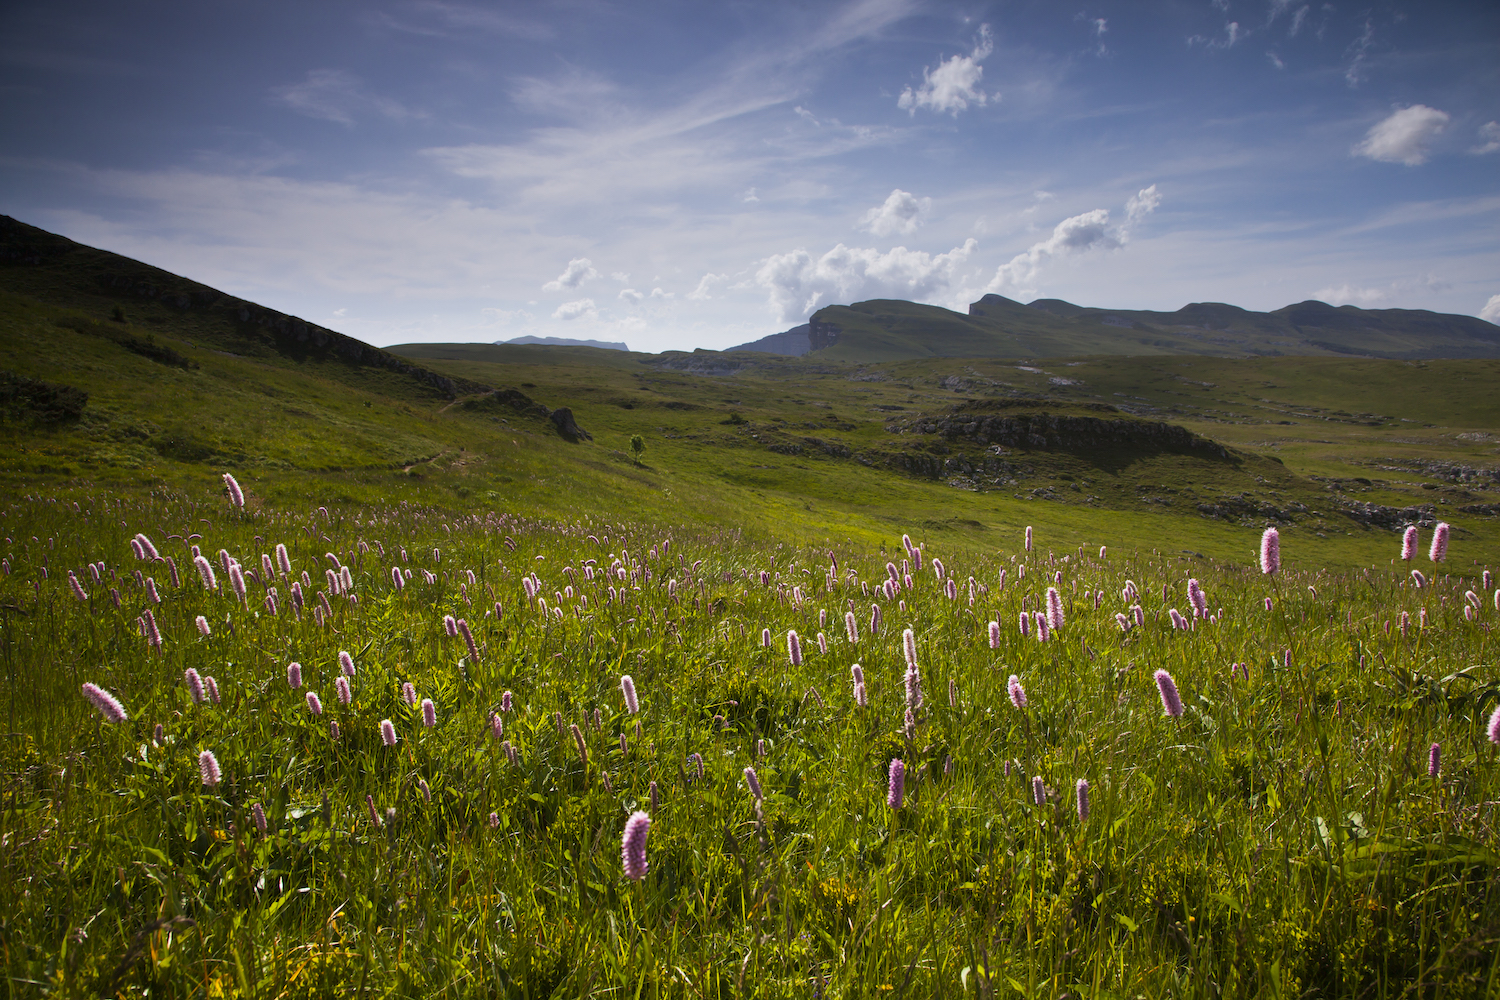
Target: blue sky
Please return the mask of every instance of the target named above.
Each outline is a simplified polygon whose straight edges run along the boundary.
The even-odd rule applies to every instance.
[[[529,335],[625,340],[636,350],[723,348],[790,327],[824,304],[902,297],[961,309],[986,292],[1123,308],[1174,309],[1195,300],[1269,309],[1310,298],[1374,307],[1423,308],[1500,318],[1500,4],[1178,0],[1135,2],[568,2],[108,2],[49,0],[0,9],[0,213],[163,267],[380,345],[411,341],[487,341]]]

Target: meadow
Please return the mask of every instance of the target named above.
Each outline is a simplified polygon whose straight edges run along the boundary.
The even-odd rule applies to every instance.
[[[1500,990],[1500,747],[1492,718],[1500,699],[1491,633],[1500,611],[1496,581],[1458,535],[1435,563],[1425,529],[1415,559],[1360,569],[1329,569],[1285,537],[1278,572],[1263,573],[1246,542],[1241,560],[1196,559],[1188,520],[1152,548],[1098,535],[1062,544],[1043,527],[933,544],[921,530],[823,539],[652,519],[522,516],[480,503],[466,512],[418,503],[245,502],[219,484],[135,492],[74,488],[13,495],[0,510],[0,612],[6,685],[0,938],[13,996],[998,997],[1482,997]]]

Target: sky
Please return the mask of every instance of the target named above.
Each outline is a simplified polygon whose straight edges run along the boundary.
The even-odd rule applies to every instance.
[[[536,0],[490,3],[437,0],[51,1],[0,5],[0,212],[377,344],[495,341],[530,335],[621,341],[640,351],[722,349],[795,326],[824,305],[897,297],[962,310],[985,293],[1114,308],[1173,310],[1199,300],[1267,310],[1312,298],[1372,308],[1420,308],[1500,319],[1500,4],[1198,0],[951,2],[911,0]]]

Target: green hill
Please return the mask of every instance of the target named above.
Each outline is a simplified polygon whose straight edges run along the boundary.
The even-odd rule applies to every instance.
[[[828,345],[804,357],[699,351],[650,355],[585,347],[473,344],[404,345],[382,351],[140,263],[7,222],[0,279],[0,481],[13,491],[108,488],[201,491],[232,470],[252,495],[279,502],[357,503],[407,501],[451,510],[496,509],[546,518],[632,516],[818,539],[835,534],[878,546],[913,523],[953,544],[984,546],[989,533],[1037,523],[1072,545],[1093,541],[1106,527],[1119,544],[1151,544],[1177,533],[1206,555],[1238,560],[1264,524],[1275,523],[1332,565],[1388,558],[1392,532],[1409,520],[1448,519],[1470,544],[1500,541],[1495,447],[1500,443],[1499,362],[1308,358],[1291,367],[1276,358],[1098,354],[1040,362],[902,356],[930,309],[908,303],[861,303],[892,360],[851,361],[852,339]],[[1020,303],[978,304],[1030,320],[1033,346],[1068,321]],[[944,313],[953,341],[985,337],[975,318]],[[581,433],[565,438],[555,417],[566,408]],[[636,462],[629,444],[639,434],[646,450]]]
[[[1187,354],[1227,357],[1268,356],[1353,356],[1398,359],[1500,357],[1500,327],[1473,317],[1416,310],[1368,310],[1308,301],[1263,314],[1220,303],[1192,303],[1174,312],[1113,310],[1078,306],[1058,299],[1040,299],[1026,305],[993,293],[972,304],[967,315],[938,307],[896,300],[875,300],[821,309],[809,321],[813,355],[848,361],[872,362],[925,357],[982,357],[1045,358],[1092,354],[1146,355]]]

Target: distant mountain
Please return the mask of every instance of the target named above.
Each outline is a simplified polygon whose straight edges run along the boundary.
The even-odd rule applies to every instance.
[[[74,309],[122,327],[127,323],[168,338],[273,365],[312,370],[322,377],[391,394],[437,394],[448,398],[491,388],[464,378],[446,377],[391,353],[319,325],[253,303],[136,260],[84,245],[0,214],[0,288],[50,305]]]
[[[1106,309],[1080,306],[1058,299],[1038,299],[1028,304],[991,294],[970,305],[968,314],[901,300],[876,300],[822,308],[803,326],[736,348],[864,362],[930,357],[1001,357],[1032,358],[1089,355],[1187,354],[1232,357],[1257,356],[1358,356],[1396,359],[1500,357],[1500,327],[1470,316],[1401,309],[1371,310],[1306,301],[1264,314],[1221,303],[1192,303],[1174,312]]]
[[[629,352],[628,344],[621,342],[604,342],[600,341],[551,337],[524,336],[504,341],[493,341],[497,345],[534,345],[576,347],[588,347]]]

